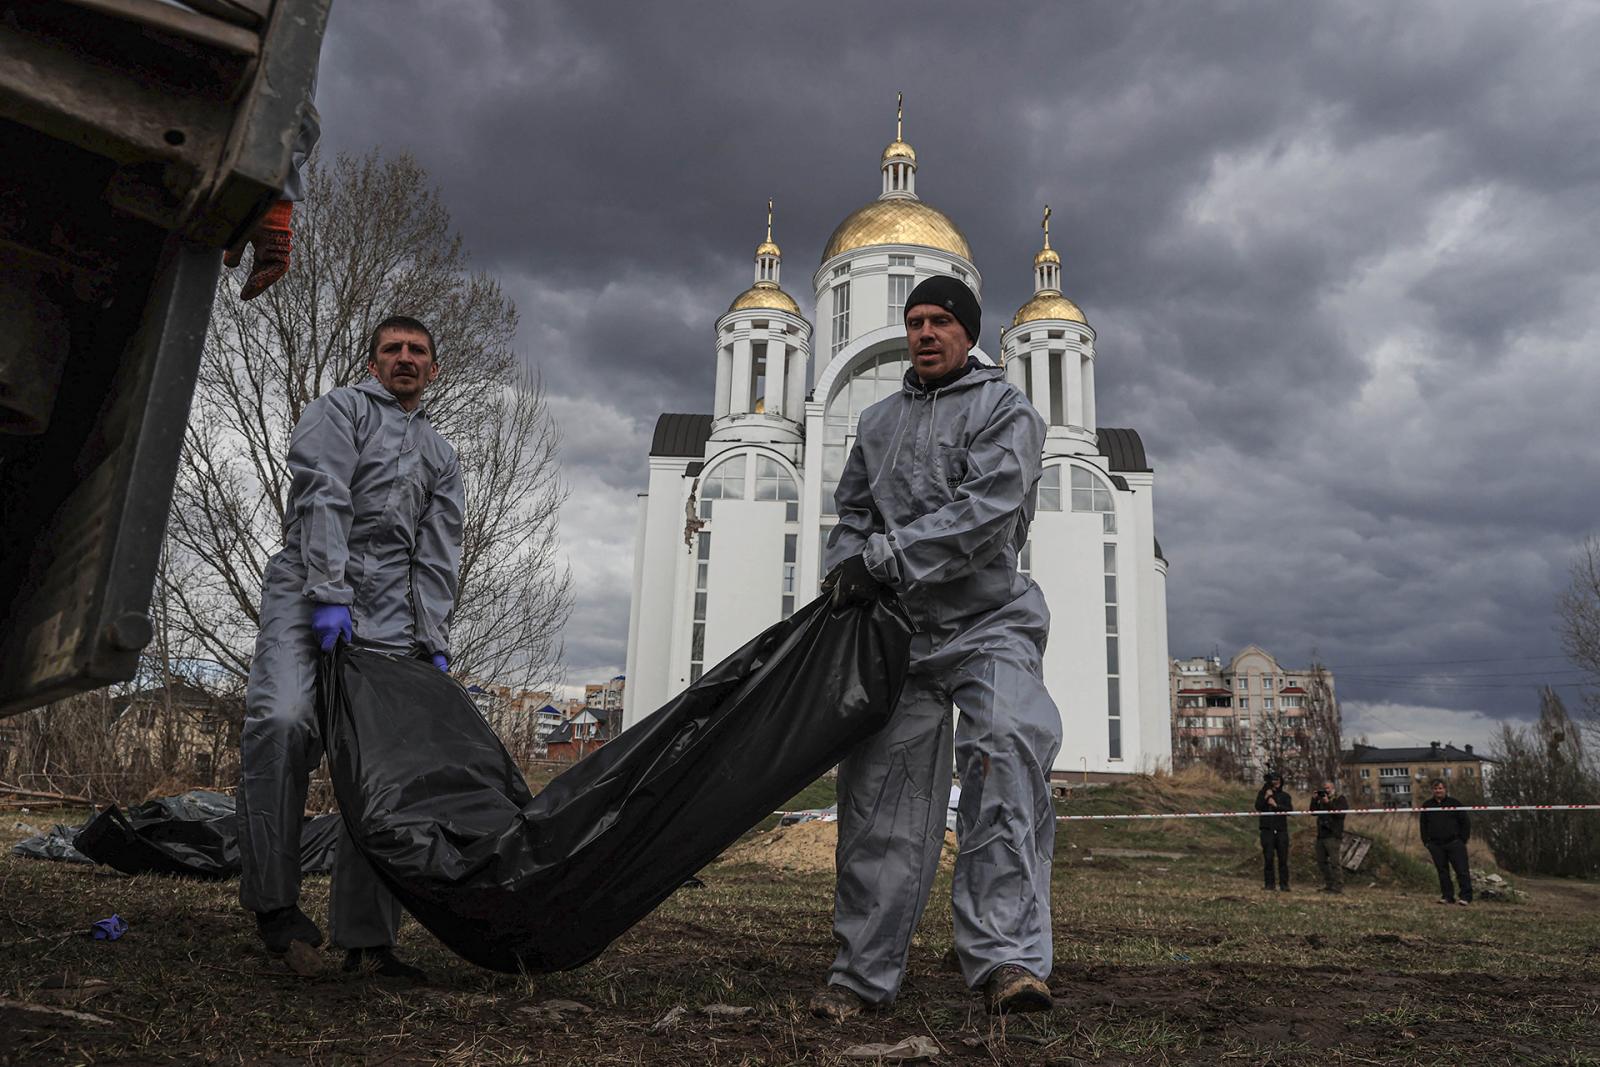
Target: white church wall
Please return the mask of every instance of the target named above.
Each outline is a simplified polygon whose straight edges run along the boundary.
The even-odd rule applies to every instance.
[[[1168,648],[1167,605],[1166,587],[1167,564],[1153,558],[1153,564],[1151,624],[1155,632],[1155,647],[1164,659]],[[1170,702],[1160,707],[1161,714],[1156,714],[1153,708],[1148,711],[1142,725],[1146,738],[1146,751],[1159,753],[1163,764],[1170,769],[1172,760],[1171,707]],[[1152,694],[1160,692],[1155,686],[1156,682],[1152,678],[1146,691]],[[1156,664],[1155,670],[1166,669],[1167,663]],[[1149,658],[1158,658],[1152,653]]]
[[[1118,771],[1124,762],[1112,762],[1108,755],[1107,692],[1104,597],[1103,546],[1106,541],[1100,513],[1038,512],[1031,529],[1031,574],[1042,590],[1051,613],[1051,629],[1044,659],[1046,684],[1063,717],[1063,744],[1054,766],[1058,770]]]
[[[647,543],[646,536],[649,498],[647,493],[639,493],[636,499],[633,564],[628,632],[624,677],[634,677],[638,669],[640,606],[639,592],[642,585]],[[624,729],[635,720],[635,709],[632,701],[624,700]],[[638,716],[647,713],[642,709],[637,709]]]
[[[1150,473],[1131,472],[1124,475],[1131,489],[1132,518],[1135,529],[1130,536],[1130,548],[1136,555],[1132,569],[1137,579],[1138,699],[1137,712],[1139,756],[1137,770],[1149,772],[1171,763],[1169,672],[1166,652],[1164,578],[1158,574],[1154,551],[1154,479]]]
[[[680,558],[688,555],[682,540],[690,480],[682,476],[687,462],[683,457],[651,457],[650,480],[645,505],[643,560],[636,563],[637,580],[630,617],[631,650],[627,660],[631,665],[625,723],[630,725],[657,708],[683,687],[675,682],[672,659],[674,608],[680,602]]]
[[[750,500],[718,500],[714,506],[707,602],[705,666],[714,665],[781,618],[784,529],[784,509],[781,502]]]

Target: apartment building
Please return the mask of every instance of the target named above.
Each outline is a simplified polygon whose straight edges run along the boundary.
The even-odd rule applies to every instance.
[[[1497,761],[1474,752],[1473,745],[1467,744],[1461,748],[1435,741],[1426,747],[1386,748],[1357,744],[1342,754],[1342,786],[1352,806],[1382,806],[1403,807],[1418,806],[1430,796],[1430,783],[1436,778],[1443,780],[1458,799],[1483,797]]]
[[[1298,756],[1304,730],[1301,723],[1316,683],[1311,667],[1287,667],[1260,646],[1250,644],[1225,661],[1218,654],[1171,660],[1169,677],[1174,766],[1206,762],[1251,778],[1265,769],[1264,763]],[[1334,698],[1334,674],[1322,667],[1320,679],[1331,702]]]
[[[584,706],[591,709],[606,710],[622,709],[624,705],[626,680],[624,675],[618,675],[605,682],[585,685]]]

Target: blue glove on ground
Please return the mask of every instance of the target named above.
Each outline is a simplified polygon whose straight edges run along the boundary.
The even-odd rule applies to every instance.
[[[449,673],[449,663],[446,655],[442,653],[434,653],[431,657],[432,662],[441,672]]]
[[[330,604],[318,604],[313,608],[311,625],[321,651],[325,653],[332,652],[338,639],[341,635],[347,643],[353,639],[353,623],[348,605]]]

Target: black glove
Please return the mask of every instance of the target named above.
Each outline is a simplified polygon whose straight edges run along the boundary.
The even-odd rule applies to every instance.
[[[883,584],[870,574],[863,555],[855,555],[842,562],[824,579],[823,588],[832,590],[832,607],[836,609],[848,605],[868,604],[876,599]]]

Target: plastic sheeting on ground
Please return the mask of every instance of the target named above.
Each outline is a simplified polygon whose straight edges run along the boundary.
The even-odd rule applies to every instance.
[[[49,831],[32,836],[13,845],[11,854],[21,857],[92,865],[95,861],[84,855],[73,846],[73,841],[80,827],[71,827],[56,823]]]
[[[240,864],[233,797],[199,790],[177,796],[148,801],[130,809],[126,814],[113,804],[93,817],[75,834],[74,847],[90,859],[130,875],[153,873],[204,880],[220,880],[239,876]],[[303,873],[325,873],[331,869],[333,853],[339,837],[339,818],[335,813],[309,818],[302,831],[301,868]]]
[[[589,961],[757,822],[833,766],[858,742],[881,728],[894,708],[907,668],[911,626],[896,603],[831,611],[824,596],[739,649],[673,700],[564,773],[534,797],[508,753],[461,687],[423,661],[343,647],[324,663],[320,711],[335,793],[352,837],[405,907],[449,948],[478,965],[507,972],[564,970]]]

